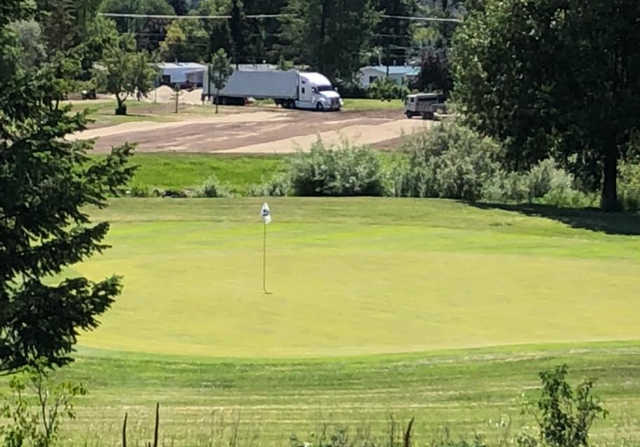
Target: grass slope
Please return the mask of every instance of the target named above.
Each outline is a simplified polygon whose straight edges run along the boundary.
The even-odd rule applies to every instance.
[[[502,210],[479,208],[445,200],[272,198],[274,222],[269,228],[268,288],[274,293],[265,296],[261,289],[262,226],[257,215],[262,199],[196,200],[116,200],[109,209],[93,213],[95,218],[113,221],[109,242],[115,248],[75,268],[96,279],[115,272],[125,274],[125,291],[105,318],[101,329],[80,338],[86,347],[155,353],[224,357],[309,357],[417,351],[448,348],[548,342],[638,339],[639,294],[640,238],[573,228],[560,222]],[[636,216],[620,217],[636,223]]]
[[[228,184],[233,193],[246,194],[250,186],[264,182],[285,169],[286,165],[286,157],[269,155],[265,156],[235,156],[196,154],[139,153],[133,157],[132,163],[139,166],[130,184],[145,187],[152,190],[156,188],[163,190],[170,189],[180,190],[189,189],[195,189],[203,183],[209,176],[214,175],[221,181]]]
[[[539,371],[564,363],[570,366],[570,381],[574,384],[587,377],[598,377],[596,392],[604,401],[611,414],[606,421],[597,423],[593,428],[592,445],[640,446],[640,343],[627,342],[571,345],[544,345],[378,356],[308,360],[247,360],[165,356],[86,350],[82,350],[76,363],[65,371],[66,378],[86,382],[91,396],[78,401],[78,420],[65,427],[65,445],[118,445],[123,414],[129,412],[129,445],[143,445],[152,438],[154,404],[161,403],[161,446],[232,446],[233,427],[237,424],[240,446],[288,446],[289,433],[296,433],[302,440],[311,441],[310,433],[319,432],[324,424],[348,427],[350,439],[354,437],[357,428],[370,430],[383,446],[389,445],[384,436],[390,415],[405,424],[410,417],[416,416],[414,439],[416,446],[426,446],[448,427],[454,440],[480,434],[493,444],[505,435],[514,436],[523,425],[532,425],[533,419],[520,414],[521,393],[528,398],[535,397]]]

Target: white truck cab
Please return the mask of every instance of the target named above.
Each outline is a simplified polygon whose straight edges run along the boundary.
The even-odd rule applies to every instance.
[[[298,99],[295,104],[297,108],[306,109],[313,109],[321,111],[326,110],[340,110],[343,104],[341,97],[335,90],[328,79],[323,75],[318,73],[300,72],[299,94]]]

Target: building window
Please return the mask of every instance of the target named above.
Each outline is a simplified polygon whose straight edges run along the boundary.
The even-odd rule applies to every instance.
[[[369,78],[369,82],[370,84],[375,82],[378,78],[377,76],[370,76]]]

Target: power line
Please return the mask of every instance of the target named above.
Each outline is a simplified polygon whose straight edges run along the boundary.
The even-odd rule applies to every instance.
[[[214,15],[204,16],[186,15],[182,16],[174,15],[138,14],[128,13],[98,13],[98,15],[108,17],[131,18],[145,18],[158,19],[175,20],[173,19],[182,20],[206,20],[210,19],[215,20],[228,20],[233,17],[230,15]],[[246,18],[257,19],[287,17],[291,15],[285,14],[257,14],[255,15],[245,15]]]
[[[228,20],[233,17],[230,15],[211,15],[205,16],[185,15],[183,16],[173,15],[137,14],[129,13],[99,13],[99,15],[107,17],[134,18],[147,18],[154,19],[177,20]],[[461,23],[462,19],[431,17],[407,16],[380,15],[382,18],[403,20],[433,22],[446,22]],[[289,14],[256,14],[254,15],[245,15],[246,18],[251,19],[279,18],[284,17],[295,17],[295,15]]]
[[[381,15],[382,18],[389,18],[405,20],[416,21],[424,21],[443,22],[447,22],[462,23],[462,19],[448,18],[429,17],[407,16],[399,16],[385,15]]]

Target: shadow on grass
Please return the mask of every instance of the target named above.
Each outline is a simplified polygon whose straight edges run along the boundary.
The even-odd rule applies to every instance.
[[[476,203],[471,205],[478,208],[485,209],[498,209],[520,213],[528,216],[543,217],[559,221],[568,225],[574,228],[584,229],[601,232],[614,235],[640,235],[640,214],[636,213],[624,213],[620,212],[612,213],[604,212],[598,209],[592,208],[581,209],[571,208],[561,208],[545,205],[524,204],[512,205],[485,203]]]

